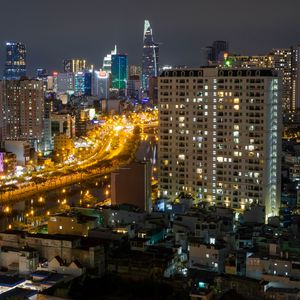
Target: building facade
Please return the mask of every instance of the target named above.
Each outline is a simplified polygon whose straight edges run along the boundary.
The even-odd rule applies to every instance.
[[[87,67],[87,64],[85,59],[67,59],[63,61],[63,68],[65,73],[73,73],[80,72],[84,71]]]
[[[296,110],[296,98],[295,85],[293,82],[293,72],[292,68],[293,62],[293,48],[287,48],[285,49],[274,49],[273,51],[274,61],[274,65],[275,69],[282,72],[282,106],[283,112],[291,113],[291,112]]]
[[[266,216],[277,215],[280,198],[280,185],[281,118],[280,89],[281,81],[276,72],[270,69],[230,69],[204,68],[195,70],[176,70],[164,71],[159,78],[159,146],[158,151],[159,173],[159,189],[161,196],[173,199],[183,192],[192,195],[200,201],[206,201],[213,205],[230,207],[239,210],[243,210],[252,203],[258,203],[266,206]]]
[[[78,72],[76,73],[75,74],[74,86],[75,88],[75,95],[82,96],[82,95],[91,96],[92,92],[92,73],[90,72]]]
[[[115,54],[117,55],[112,55],[111,60],[112,83],[112,88],[120,90],[124,90],[127,88],[128,74],[128,58],[126,54]]]
[[[18,80],[22,77],[26,76],[26,49],[25,44],[18,42],[7,42],[6,45],[6,60],[4,74],[4,79],[9,80]]]
[[[228,52],[229,46],[227,41],[217,40],[219,41],[214,41],[212,45],[212,61],[218,64],[223,62],[224,58],[224,54]]]
[[[147,162],[134,162],[124,167],[120,168],[116,171],[111,174],[111,202],[113,205],[128,204],[134,205],[138,207],[143,211],[150,212],[151,210],[151,165]]]
[[[35,80],[21,79],[23,80],[6,80],[0,82],[0,89],[1,119],[0,123],[2,140],[23,140],[31,142],[40,142],[43,136],[44,105],[44,98],[43,81]]]
[[[107,72],[107,73],[111,74],[112,60],[112,55],[116,55],[117,53],[117,45],[115,45],[114,49],[108,54],[104,57],[103,62],[103,71]]]

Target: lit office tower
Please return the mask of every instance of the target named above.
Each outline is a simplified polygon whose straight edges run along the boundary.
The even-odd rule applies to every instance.
[[[128,59],[127,55],[123,54],[117,54],[111,56],[111,65],[112,83],[112,87],[116,89],[123,90],[127,89],[128,71]]]
[[[107,72],[109,74],[111,73],[112,57],[112,55],[116,55],[117,53],[117,47],[115,44],[115,48],[111,51],[112,52],[108,54],[104,57],[103,62],[103,71]]]
[[[103,71],[99,70],[101,71],[94,71],[92,78],[93,82],[92,87],[92,95],[95,96],[96,96],[100,99],[108,99],[109,95],[109,75],[107,72]]]
[[[75,89],[75,95],[81,96],[82,95],[91,96],[92,88],[92,73],[88,72],[77,72],[75,75],[74,85]]]
[[[0,118],[1,138],[3,140],[7,139],[12,140],[25,140],[31,142],[35,145],[41,141],[43,133],[44,105],[44,99],[43,82],[39,80],[34,80],[23,79],[19,80],[13,80],[7,81],[5,80],[0,82],[0,105],[2,109]]]
[[[74,73],[84,71],[87,67],[86,60],[82,59],[67,59],[63,61],[64,72],[67,73]]]
[[[174,198],[181,192],[193,195],[198,201],[206,201],[213,205],[224,206],[242,210],[252,203],[258,203],[266,206],[266,216],[277,215],[280,198],[281,122],[280,89],[281,81],[276,71],[271,69],[231,69],[203,68],[195,70],[168,70],[163,72],[159,78],[159,146],[158,150],[159,168],[159,189],[161,196]]]
[[[9,80],[19,80],[22,76],[26,76],[26,49],[25,44],[17,42],[7,42],[6,45],[6,60],[4,74],[4,79]]]
[[[152,77],[157,77],[158,75],[158,53],[159,49],[158,44],[154,43],[152,31],[149,20],[145,20],[144,25],[143,47],[142,70],[142,90],[147,93],[149,90],[149,79]]]

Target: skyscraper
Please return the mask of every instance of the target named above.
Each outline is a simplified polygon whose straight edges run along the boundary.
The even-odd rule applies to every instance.
[[[149,81],[150,77],[157,77],[158,75],[158,53],[159,49],[158,44],[154,43],[152,29],[148,20],[145,20],[144,25],[143,47],[142,68],[142,88],[143,92],[148,93],[149,89]]]
[[[22,76],[26,76],[26,49],[25,44],[18,42],[7,42],[6,45],[6,60],[4,74],[4,79],[9,80],[19,80]]]
[[[293,73],[292,69],[293,59],[293,48],[287,48],[285,49],[274,49],[273,51],[274,61],[274,65],[275,69],[281,71],[283,80],[282,95],[282,104],[283,112],[289,113],[296,110],[296,98],[295,87],[293,87]]]
[[[92,94],[93,96],[97,96],[100,99],[108,99],[109,97],[109,74],[106,72],[101,70],[99,71],[94,71],[93,75]]]
[[[74,83],[75,81],[75,77],[74,73],[69,72],[67,73],[58,73],[56,78],[57,88],[57,92],[60,93],[66,93],[73,94],[75,89]]]
[[[92,73],[88,72],[77,72],[75,75],[74,85],[75,89],[75,95],[79,95],[80,96],[82,95],[91,96],[92,88]]]
[[[112,55],[116,55],[117,53],[117,47],[115,44],[115,48],[111,51],[112,52],[108,54],[104,57],[103,62],[103,71],[107,72],[109,74],[111,73],[112,57]]]
[[[212,60],[213,62],[218,64],[223,62],[224,58],[224,53],[228,52],[228,43],[227,41],[223,41],[219,40],[220,41],[214,41],[212,45]]]
[[[127,88],[128,72],[128,58],[126,54],[116,54],[111,56],[111,64],[112,84],[112,88],[118,89],[120,90],[124,90]]]
[[[253,203],[266,205],[266,216],[277,215],[280,201],[281,161],[281,111],[280,94],[281,80],[277,73],[271,69],[230,69],[204,68],[195,70],[168,70],[163,72],[159,79],[159,146],[158,150],[159,174],[159,190],[161,195],[173,199],[182,192],[193,195],[196,199],[207,202],[213,205],[224,206],[239,210],[243,210]]]

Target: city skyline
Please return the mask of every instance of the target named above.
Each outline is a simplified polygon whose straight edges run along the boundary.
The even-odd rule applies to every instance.
[[[262,54],[274,48],[288,47],[299,44],[297,33],[298,24],[297,15],[297,9],[300,5],[290,0],[283,5],[281,1],[272,1],[272,5],[255,1],[243,4],[235,0],[228,1],[217,5],[204,1],[190,1],[189,4],[166,0],[162,4],[155,0],[145,10],[145,1],[131,0],[130,4],[118,1],[114,4],[90,0],[85,3],[86,13],[82,13],[81,1],[72,1],[72,8],[69,1],[62,3],[55,0],[50,3],[37,4],[32,1],[24,3],[17,1],[4,4],[0,14],[0,23],[5,30],[0,35],[0,62],[3,69],[5,42],[11,40],[24,42],[27,46],[29,75],[33,75],[33,70],[39,67],[47,67],[50,71],[61,70],[62,60],[71,57],[77,58],[84,57],[91,63],[99,66],[106,54],[116,43],[119,47],[121,52],[129,54],[129,64],[141,64],[142,59],[143,25],[144,19],[149,19],[155,32],[156,41],[161,43],[161,64],[200,66],[198,56],[201,49],[215,40],[228,40],[230,44],[230,49],[237,53],[250,54]],[[132,10],[137,17],[124,19],[121,13]],[[10,22],[10,15],[6,11],[14,11],[14,26],[7,26]],[[114,9],[113,19],[111,14],[102,11],[111,11]],[[117,4],[117,9],[112,6]],[[22,31],[19,29],[22,23]]]

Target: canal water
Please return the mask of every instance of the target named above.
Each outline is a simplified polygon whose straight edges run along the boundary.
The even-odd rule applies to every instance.
[[[73,206],[81,206],[90,207],[97,203],[101,202],[109,197],[110,189],[110,176],[107,175],[81,183],[77,183],[70,186],[60,188],[56,190],[40,193],[34,196],[11,204],[7,204],[0,206],[0,231],[8,229],[18,229],[25,228],[29,229],[39,224],[45,223],[49,215],[67,210]]]

